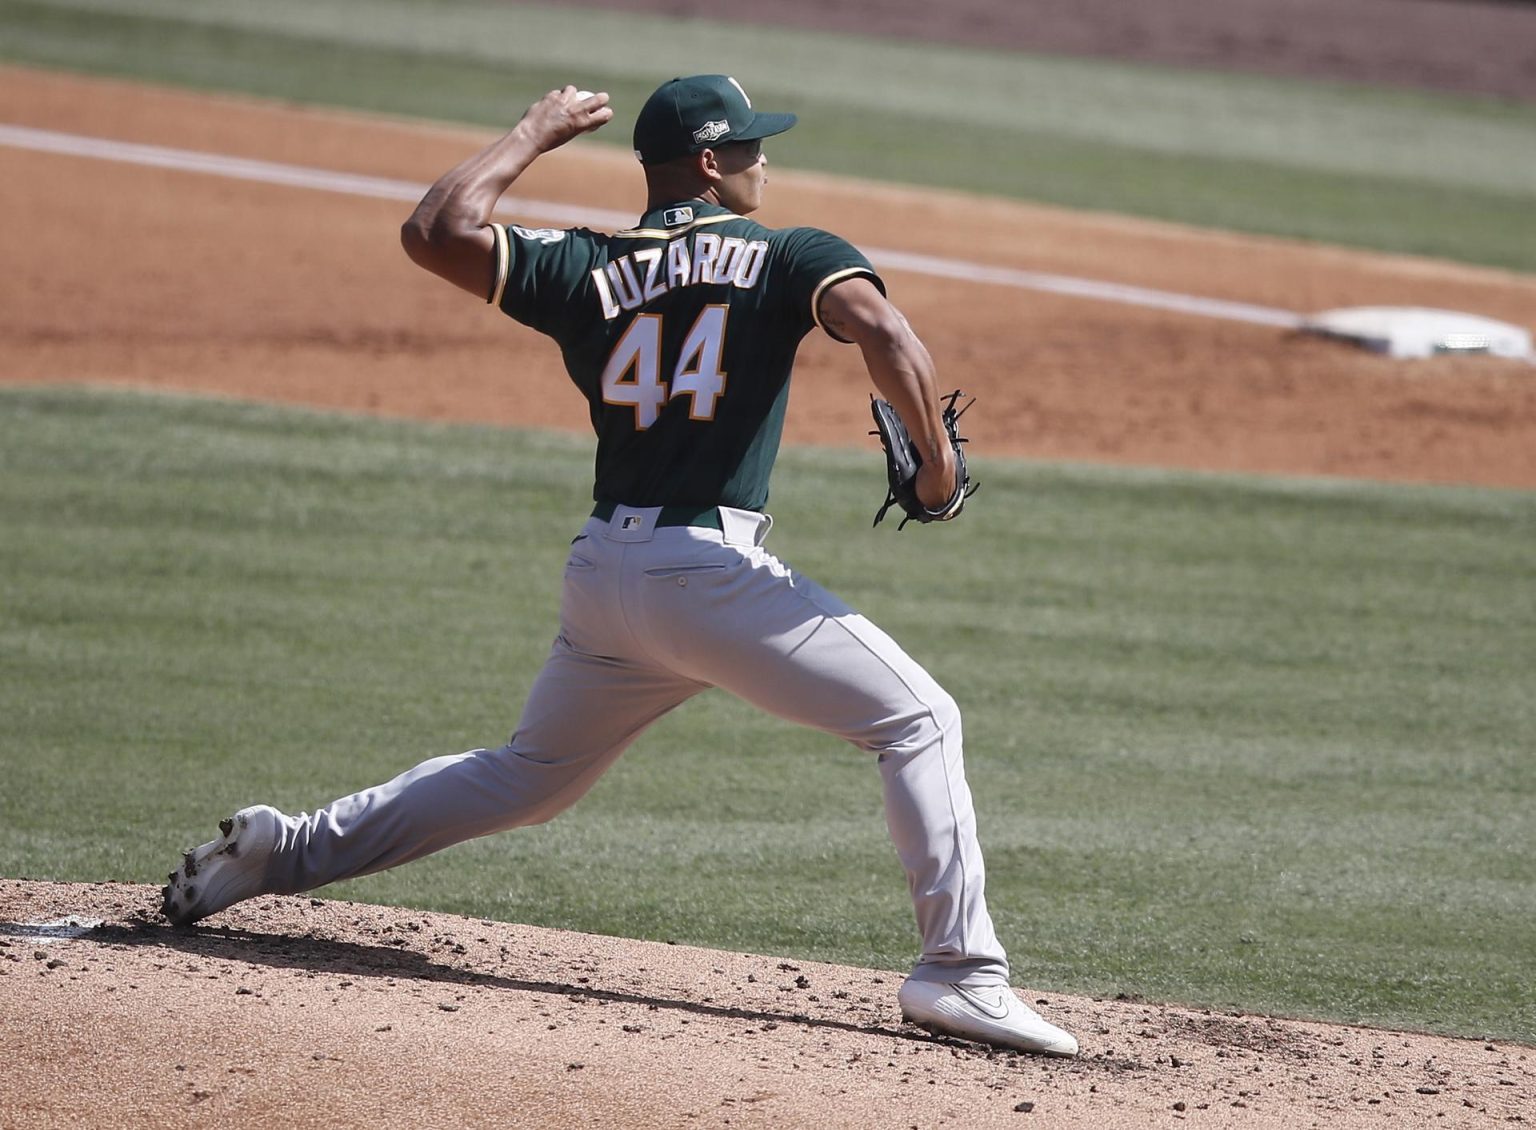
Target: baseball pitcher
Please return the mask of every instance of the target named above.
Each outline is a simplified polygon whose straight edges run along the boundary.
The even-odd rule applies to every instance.
[[[866,258],[842,238],[810,227],[769,229],[748,218],[760,205],[767,180],[763,141],[794,126],[794,115],[758,112],[734,78],[705,74],[665,82],[642,107],[633,134],[648,197],[636,226],[616,233],[503,225],[491,219],[496,202],[539,156],[611,120],[608,96],[566,87],[543,96],[506,135],[438,179],[402,228],[403,247],[414,262],[553,340],[588,406],[597,444],[592,509],[573,541],[565,568],[559,631],[507,744],[429,760],[392,780],[295,817],[258,804],[222,822],[220,837],[187,854],[165,889],[163,913],[186,925],[258,893],[295,893],[403,863],[470,838],[548,820],[578,800],[646,726],[704,689],[718,686],[776,715],[839,736],[872,756],[882,778],[887,826],[910,883],[922,952],[897,996],[905,1017],[933,1031],[1026,1051],[1071,1057],[1078,1042],[1019,1001],[985,901],[983,862],[963,766],[961,717],[953,699],[884,632],[763,547],[772,523],[765,511],[798,343],[815,328],[859,349],[878,395],[874,416],[887,451],[892,498],[912,521],[944,521],[959,515],[971,488],[956,431],[955,397],[940,397],[933,363]]]

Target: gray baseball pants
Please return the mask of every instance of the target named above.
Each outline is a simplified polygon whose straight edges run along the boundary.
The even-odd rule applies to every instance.
[[[952,698],[886,634],[815,583],[794,572],[761,547],[772,519],[754,512],[720,508],[721,529],[658,525],[659,509],[619,507],[607,521],[592,517],[573,543],[565,571],[560,630],[508,745],[428,760],[389,782],[342,798],[312,813],[289,818],[265,879],[270,892],[290,893],[389,868],[471,838],[549,820],[578,800],[647,726],[708,686],[720,687],[782,718],[831,733],[878,757],[888,829],[907,875],[923,945],[912,977],[978,984],[1007,979],[1008,966],[985,903],[983,863],[963,764],[960,714]]]

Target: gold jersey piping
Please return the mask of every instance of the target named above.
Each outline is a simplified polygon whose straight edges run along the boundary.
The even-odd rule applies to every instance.
[[[658,239],[668,239],[687,232],[700,226],[743,219],[743,217],[733,214],[701,217],[687,224],[668,229],[653,229],[641,228],[627,229],[614,233],[614,238],[633,239],[647,238]]]
[[[509,237],[504,225],[493,223],[491,227],[495,238],[496,248],[496,271],[487,303],[499,307],[503,296],[510,272],[510,252]]]

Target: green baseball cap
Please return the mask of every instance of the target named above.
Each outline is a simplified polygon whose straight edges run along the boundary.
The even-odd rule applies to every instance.
[[[642,107],[635,124],[633,138],[635,154],[642,164],[659,164],[721,144],[766,138],[786,131],[798,121],[792,113],[763,113],[754,111],[746,93],[734,78],[724,75],[699,75],[671,79],[656,90]]]

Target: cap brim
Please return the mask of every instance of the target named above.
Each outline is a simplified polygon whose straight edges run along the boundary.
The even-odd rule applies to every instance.
[[[794,113],[757,113],[749,126],[734,135],[730,140],[737,141],[757,140],[783,133],[795,125],[798,119]]]

